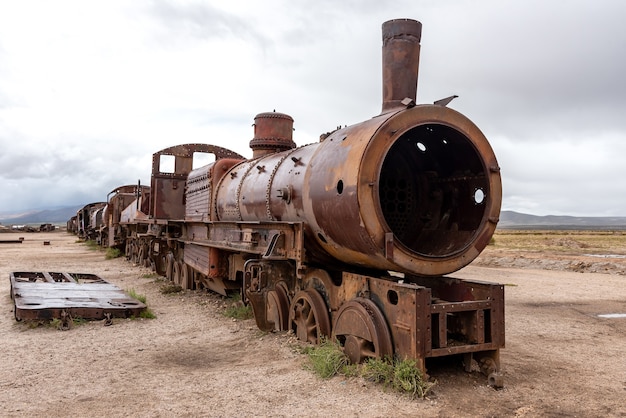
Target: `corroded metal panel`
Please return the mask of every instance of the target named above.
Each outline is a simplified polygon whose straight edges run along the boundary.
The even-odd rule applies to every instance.
[[[185,221],[206,221],[213,220],[217,218],[215,214],[216,203],[213,198],[213,195],[218,183],[226,172],[241,161],[237,159],[224,158],[194,170],[190,173],[187,179],[185,195]]]
[[[225,148],[207,144],[185,144],[167,148],[153,154],[151,189],[152,191],[150,207],[150,216],[155,219],[182,220],[185,216],[185,188],[187,177],[192,170],[194,153],[209,153],[214,155],[217,160],[228,158],[243,160],[244,158],[238,154]],[[174,167],[172,172],[162,171],[161,162],[161,156],[170,156],[174,158]]]
[[[103,224],[101,230],[101,238],[106,246],[113,247],[124,244],[125,236],[120,233],[120,223],[127,223],[146,216],[147,208],[147,204],[149,199],[150,187],[138,184],[118,186],[108,194],[108,202],[105,208]],[[142,202],[144,202],[144,211],[142,211]]]
[[[62,318],[68,315],[85,319],[102,319],[114,317],[123,317],[138,316],[145,309],[146,305],[131,297],[118,287],[93,274],[54,272],[11,272],[10,276],[11,288],[11,296],[14,302],[14,312],[16,320],[29,320]]]
[[[430,309],[432,317],[433,337],[432,343],[427,352],[428,356],[433,357],[455,354],[496,350],[505,347],[504,306],[504,286],[500,284],[475,281],[470,281],[447,277],[432,278],[407,275],[406,280],[422,286],[427,286],[432,292],[433,302]]]
[[[185,247],[184,258],[184,262],[189,266],[195,270],[205,275],[210,275],[210,254],[211,248],[206,246],[202,246],[191,244],[187,244]]]
[[[404,106],[401,102],[407,98],[415,102],[417,86],[420,52],[420,46],[422,27],[420,22],[409,19],[393,19],[382,24],[383,44],[383,64],[382,68],[383,82],[383,100],[382,113]],[[406,71],[406,68],[416,69],[416,71]]]
[[[425,360],[429,358],[459,354],[468,354],[480,358],[491,358],[494,362],[494,369],[490,373],[499,371],[499,349],[505,347],[504,310],[504,292],[503,285],[483,282],[462,280],[448,277],[435,278],[406,275],[405,280],[399,282],[391,280],[352,274],[344,274],[344,283],[366,280],[367,284],[367,294],[380,309],[388,324],[395,353],[397,357],[415,359],[421,369],[425,372]]]

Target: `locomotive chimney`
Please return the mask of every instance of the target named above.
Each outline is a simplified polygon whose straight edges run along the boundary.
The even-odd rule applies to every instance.
[[[422,26],[420,22],[409,19],[396,19],[385,22],[382,26],[383,44],[382,50],[383,54],[382,66],[383,82],[383,95],[382,114],[402,106],[402,102],[406,97],[416,102],[416,95],[419,63],[421,32]]]
[[[288,115],[281,113],[271,112],[256,114],[254,126],[254,138],[250,141],[249,145],[253,151],[253,158],[257,158],[272,153],[288,150],[297,147],[292,139],[293,125],[293,119]]]

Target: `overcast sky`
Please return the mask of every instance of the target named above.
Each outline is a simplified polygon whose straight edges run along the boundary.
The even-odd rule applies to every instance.
[[[535,0],[439,1],[422,0],[198,1],[58,1],[0,0],[0,213],[14,213],[28,209],[75,205],[106,200],[107,193],[117,186],[138,182],[149,185],[152,153],[169,146],[184,143],[209,143],[229,148],[249,158],[254,115],[274,110],[291,115],[295,121],[294,139],[298,146],[317,141],[320,133],[359,122],[381,113],[381,23],[392,18],[413,18],[423,23],[417,102],[426,103],[454,94],[460,96],[449,105],[474,121],[490,140],[503,172],[503,208],[538,215],[626,216],[626,2],[620,0],[556,1]]]

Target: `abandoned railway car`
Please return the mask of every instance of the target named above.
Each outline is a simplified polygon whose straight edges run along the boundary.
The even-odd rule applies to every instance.
[[[95,202],[93,203],[89,203],[78,210],[76,216],[72,217],[67,223],[68,231],[71,231],[75,233],[81,238],[87,240],[96,240],[98,235],[98,231],[102,223],[102,216],[106,202]]]
[[[351,361],[358,363],[370,357],[394,356],[414,359],[423,371],[428,358],[463,354],[467,366],[475,358],[494,386],[501,382],[499,352],[504,346],[504,289],[498,284],[466,281],[445,276],[471,263],[489,243],[499,218],[501,199],[500,168],[490,144],[478,127],[465,116],[447,107],[450,98],[430,104],[415,104],[421,33],[421,24],[415,20],[399,19],[383,23],[383,101],[380,115],[323,135],[317,143],[296,147],[292,137],[294,120],[287,114],[271,112],[256,115],[251,159],[215,145],[189,144],[169,147],[154,154],[150,187],[126,186],[111,192],[105,212],[104,245],[123,247],[128,258],[151,267],[187,289],[204,288],[223,294],[238,290],[253,309],[257,326],[264,331],[293,330],[298,339],[316,344],[323,335],[338,339]],[[215,161],[195,169],[192,164],[195,153],[213,153]],[[173,169],[163,170],[162,161],[165,156],[174,160]]]

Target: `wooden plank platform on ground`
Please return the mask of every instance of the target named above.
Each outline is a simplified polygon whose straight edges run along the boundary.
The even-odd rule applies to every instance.
[[[88,319],[92,320],[101,319],[109,319],[113,317],[124,317],[139,316],[142,311],[146,309],[146,305],[131,297],[118,287],[93,274],[54,272],[11,272],[10,276],[11,288],[11,297],[14,302],[15,320],[62,319],[67,317]]]

